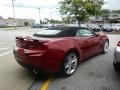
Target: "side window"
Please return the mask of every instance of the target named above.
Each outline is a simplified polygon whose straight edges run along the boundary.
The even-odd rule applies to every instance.
[[[81,29],[77,31],[76,36],[93,36],[95,34],[93,32],[87,29]]]
[[[76,36],[81,36],[80,31],[81,30],[77,30]]]

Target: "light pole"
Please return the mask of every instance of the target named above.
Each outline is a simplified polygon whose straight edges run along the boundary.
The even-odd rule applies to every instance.
[[[16,25],[15,14],[14,3],[15,0],[12,0],[12,5],[13,9],[14,21],[14,27],[16,30]]]
[[[40,13],[40,8],[38,8],[39,12],[39,24],[41,24],[41,20]]]

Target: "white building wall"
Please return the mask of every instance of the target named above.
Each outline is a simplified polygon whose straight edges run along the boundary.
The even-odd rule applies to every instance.
[[[30,26],[35,23],[35,20],[31,19],[16,19],[15,21],[16,23],[14,23],[14,19],[13,18],[10,18],[6,19],[0,19],[0,26],[14,26],[16,24],[16,26]],[[28,23],[28,25],[25,25],[25,23]]]

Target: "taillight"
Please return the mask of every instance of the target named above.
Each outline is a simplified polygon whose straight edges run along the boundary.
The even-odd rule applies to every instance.
[[[118,46],[120,46],[120,40],[117,45]]]
[[[32,39],[33,40],[28,41],[28,48],[31,49],[46,49],[48,47],[43,43],[47,43],[45,41],[41,41]]]

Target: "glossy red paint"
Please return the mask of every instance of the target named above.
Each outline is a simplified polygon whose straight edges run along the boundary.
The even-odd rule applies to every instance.
[[[43,71],[48,73],[52,73],[61,71],[61,70],[65,55],[70,51],[73,51],[79,54],[79,61],[81,61],[89,57],[99,53],[103,50],[103,47],[106,40],[108,39],[106,35],[98,35],[98,36],[80,37],[68,37],[50,38],[37,38],[37,39],[33,37],[32,38],[24,37],[17,37],[16,40],[16,46],[13,51],[14,51],[14,54],[15,58],[19,64],[25,67],[42,70]]]
[[[118,46],[120,46],[120,40],[117,45]]]

